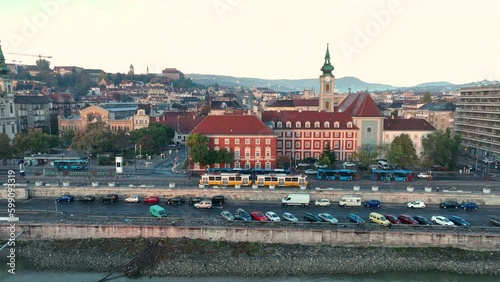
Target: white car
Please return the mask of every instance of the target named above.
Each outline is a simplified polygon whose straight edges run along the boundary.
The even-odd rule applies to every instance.
[[[329,199],[319,199],[321,200],[316,200],[315,202],[315,206],[318,207],[329,207],[331,204]]]
[[[139,196],[133,195],[135,196],[131,196],[127,198],[124,200],[126,204],[127,203],[137,203],[141,200],[139,200]]]
[[[432,216],[431,219],[432,222],[439,225],[446,226],[454,226],[454,223],[452,222],[447,218],[443,216]]]
[[[297,222],[299,221],[298,218],[296,218],[293,214],[286,212],[282,215],[282,216],[284,220],[290,221],[293,222]]]
[[[330,214],[326,213],[322,213],[318,214],[318,217],[324,221],[327,222],[334,224],[338,223],[339,222],[338,219],[337,219]]]
[[[319,163],[315,163],[314,166],[317,168],[326,168],[329,166],[325,164],[321,165]]]
[[[309,169],[305,170],[305,173],[308,174],[315,174],[318,172],[316,170],[312,169]]]
[[[208,209],[212,208],[212,204],[211,200],[201,200],[203,201],[194,204],[194,207],[198,209]]]
[[[300,163],[296,166],[299,167],[306,167],[310,165],[307,163]]]
[[[357,165],[351,162],[344,162],[343,165],[345,167],[354,167]]]
[[[415,200],[417,201],[412,201],[407,203],[407,207],[410,208],[425,208],[425,203],[423,201]]]
[[[222,218],[226,220],[230,221],[234,220],[234,217],[232,213],[228,211],[223,211],[221,214]]]
[[[281,220],[279,216],[274,212],[270,211],[269,211],[265,213],[266,217],[271,221],[278,222]]]
[[[431,177],[432,176],[426,173],[420,172],[422,173],[418,173],[417,176],[418,178],[422,179],[426,179]]]

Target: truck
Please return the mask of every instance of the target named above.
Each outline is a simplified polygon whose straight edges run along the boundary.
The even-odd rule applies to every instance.
[[[305,194],[288,194],[286,197],[282,198],[281,202],[283,206],[291,206],[296,205],[306,207],[304,206],[309,206],[310,202],[310,196],[311,195],[303,193]]]
[[[339,201],[339,206],[345,207],[350,206],[361,206],[361,198],[360,196],[346,195],[347,196],[342,196],[340,200]]]

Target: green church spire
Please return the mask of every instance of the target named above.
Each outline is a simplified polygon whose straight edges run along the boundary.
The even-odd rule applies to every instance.
[[[327,43],[327,47],[326,51],[324,64],[321,69],[321,70],[323,73],[323,75],[331,75],[334,68],[331,64],[330,59],[329,46]]]
[[[1,44],[0,46],[0,77],[5,76],[7,75],[10,70],[6,65],[5,62],[5,58],[2,51]]]

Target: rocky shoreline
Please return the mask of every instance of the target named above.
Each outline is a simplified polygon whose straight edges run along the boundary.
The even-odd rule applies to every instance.
[[[405,272],[428,271],[440,271],[464,274],[477,274],[500,275],[500,252],[483,252],[435,248],[381,248],[377,247],[359,248],[331,246],[274,244],[269,244],[242,242],[219,242],[199,240],[166,238],[162,239],[97,239],[30,241],[20,241],[16,243],[18,256],[29,261],[38,269],[74,271],[92,271],[125,273],[131,276],[184,276],[189,277],[212,276],[285,276],[310,275],[355,274],[401,271]]]

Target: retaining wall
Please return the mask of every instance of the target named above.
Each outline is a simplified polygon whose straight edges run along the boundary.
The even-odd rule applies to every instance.
[[[473,193],[467,194],[463,193],[425,192],[390,192],[386,191],[376,192],[369,191],[368,189],[359,191],[349,191],[345,190],[339,191],[297,190],[299,189],[286,190],[283,188],[272,190],[268,188],[262,188],[256,189],[248,188],[236,189],[232,188],[222,189],[205,188],[203,189],[195,188],[191,189],[179,188],[140,188],[118,187],[42,187],[16,188],[16,197],[23,200],[27,195],[30,197],[51,197],[55,198],[65,194],[71,194],[77,197],[87,195],[101,196],[112,193],[115,193],[122,197],[133,195],[138,195],[142,197],[153,195],[163,198],[179,196],[190,197],[211,197],[215,195],[223,195],[230,200],[274,201],[279,201],[285,196],[290,193],[310,193],[312,201],[322,198],[327,198],[333,201],[338,201],[343,195],[360,195],[363,200],[374,199],[378,199],[384,203],[406,203],[413,200],[421,200],[428,204],[437,204],[446,200],[456,200],[457,202],[468,201],[473,201],[481,205],[500,205],[500,195],[496,194],[487,194]],[[7,194],[6,189],[0,189],[0,198],[7,199]]]
[[[396,232],[374,231],[339,230],[280,229],[256,228],[193,227],[155,226],[115,226],[81,225],[53,225],[41,224],[27,225],[18,224],[15,231],[27,230],[18,240],[80,239],[87,238],[160,238],[170,237],[177,238],[185,237],[193,239],[200,239],[218,241],[240,241],[270,243],[301,244],[309,245],[314,244],[321,244],[343,246],[364,246],[401,247],[451,247],[472,250],[481,250],[500,251],[500,235],[484,234],[468,234],[447,232],[443,233],[419,232]],[[0,237],[8,239],[9,231],[3,227],[0,231]]]

